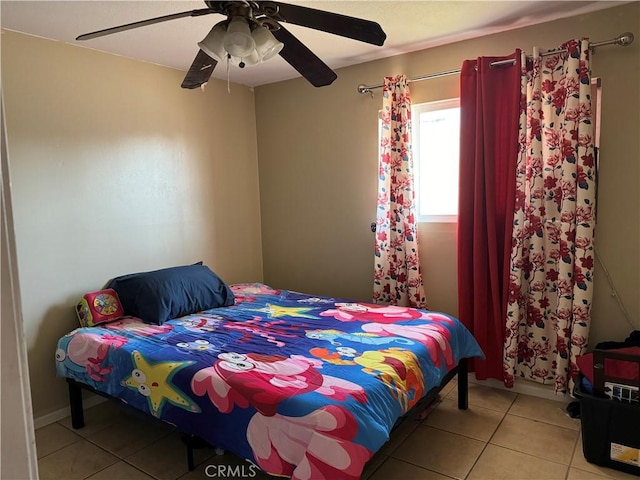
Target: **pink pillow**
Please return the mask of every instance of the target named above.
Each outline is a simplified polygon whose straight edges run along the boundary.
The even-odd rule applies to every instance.
[[[112,289],[107,289],[85,294],[76,306],[76,312],[82,327],[92,327],[104,323],[116,320],[124,316],[124,312],[116,291]]]

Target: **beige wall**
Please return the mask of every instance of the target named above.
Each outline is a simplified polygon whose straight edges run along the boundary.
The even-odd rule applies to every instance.
[[[83,293],[100,288],[113,276],[203,260],[227,282],[262,281],[258,172],[253,91],[235,84],[228,95],[225,82],[212,81],[204,91],[180,89],[184,72],[11,32],[2,32],[2,79],[5,103],[18,261],[35,417],[67,406],[65,382],[55,378],[54,354],[57,338],[78,326],[73,306]]]
[[[358,84],[380,84],[384,76],[403,73],[410,77],[460,68],[463,59],[512,53],[518,47],[530,53],[534,45],[552,48],[571,38],[586,36],[595,42],[613,38],[626,30],[640,36],[640,2],[593,13],[341,69],[333,86],[316,90],[301,78],[256,88],[256,100],[265,282],[276,286],[370,301],[373,264],[373,237],[368,224],[374,220],[377,182],[377,112],[381,105],[380,90],[376,90],[373,98],[355,93]],[[593,74],[603,78],[602,140],[597,237],[598,249],[637,328],[640,328],[639,271],[640,219],[639,182],[640,178],[639,117],[640,93],[640,40],[625,48],[610,46],[599,49],[592,59]],[[421,261],[430,308],[456,314],[456,232],[453,224],[421,224],[419,230]],[[624,318],[613,297],[601,266],[597,263],[595,275],[592,344],[605,339],[622,339],[634,328]],[[412,98],[415,103],[457,97],[459,76],[411,83]]]

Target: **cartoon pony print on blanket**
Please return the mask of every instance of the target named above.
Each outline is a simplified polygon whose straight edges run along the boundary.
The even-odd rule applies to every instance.
[[[241,343],[248,341],[252,341],[257,337],[262,338],[278,347],[283,347],[286,343],[278,338],[289,338],[293,339],[297,338],[300,330],[307,325],[295,326],[279,320],[275,320],[267,321],[256,315],[252,320],[228,322],[224,325],[225,329],[243,332],[243,337],[237,341]]]
[[[202,332],[208,332],[210,333],[215,332],[218,327],[223,321],[223,317],[218,315],[212,315],[205,317],[190,317],[184,318],[178,321],[178,325],[184,327],[187,331],[199,333]]]
[[[169,324],[157,325],[144,323],[135,317],[130,317],[117,321],[108,323],[103,327],[114,331],[130,332],[135,335],[139,335],[147,337],[168,333],[173,330],[173,326]]]
[[[449,369],[456,365],[449,341],[451,334],[446,325],[453,325],[454,321],[446,315],[432,312],[427,312],[407,307],[393,306],[381,306],[368,304],[336,303],[337,308],[321,312],[320,316],[331,316],[343,322],[351,322],[355,321],[368,322],[361,327],[364,332],[380,337],[386,337],[393,338],[402,337],[414,340],[426,346],[433,362],[436,366],[441,367],[441,358],[444,358],[446,368]],[[432,323],[421,324],[407,323],[406,320],[428,320]]]
[[[326,362],[338,365],[362,365],[364,373],[377,377],[381,381],[390,389],[392,395],[398,402],[404,412],[408,411],[422,396],[424,392],[424,378],[417,357],[409,350],[401,348],[393,348],[360,352],[350,347],[336,347],[333,353],[330,349],[317,347],[311,349],[310,353]]]
[[[354,359],[355,363],[363,366],[363,372],[376,376],[391,389],[392,393],[401,405],[403,413],[407,411],[420,400],[424,392],[424,377],[417,358],[411,351],[399,348],[391,348],[377,351],[368,351]]]
[[[320,313],[321,316],[331,316],[342,322],[351,322],[356,321],[386,323],[394,323],[403,320],[412,320],[421,318],[425,312],[407,307],[395,306],[385,306],[363,303],[335,303],[336,308],[327,310]]]
[[[268,356],[251,353],[245,355],[231,352],[218,354],[218,359],[213,366],[198,371],[194,376],[191,383],[192,392],[200,396],[207,395],[213,404],[223,413],[229,413],[237,404],[241,409],[250,405],[267,417],[275,414],[280,403],[288,398],[310,392],[314,392],[343,401],[350,395],[361,403],[366,403],[366,395],[361,386],[335,377],[322,375],[318,370],[323,362],[298,355],[293,355],[289,358],[272,355]]]
[[[177,334],[169,336],[165,339],[166,343],[174,346],[181,350],[196,353],[201,353],[212,355],[219,353],[221,351],[219,347],[210,343],[206,338],[199,338],[192,334]]]
[[[331,480],[335,479],[354,480],[359,479],[364,465],[372,457],[372,452],[365,447],[352,441],[358,433],[357,422],[349,411],[338,405],[328,405],[301,417],[290,417],[281,415],[265,416],[259,413],[255,414],[250,421],[247,430],[247,439],[253,451],[256,462],[260,468],[271,474],[290,477],[294,480]]]
[[[251,303],[256,301],[256,295],[279,295],[280,291],[262,284],[255,284],[257,283],[249,284],[246,283],[242,284],[235,284],[230,286],[231,289],[234,295],[236,304],[243,303]]]
[[[326,340],[332,343],[332,345],[337,346],[341,345],[339,341],[341,339],[357,343],[369,345],[380,345],[392,343],[396,343],[406,345],[412,345],[416,342],[405,338],[397,337],[381,336],[371,333],[362,332],[350,333],[344,332],[337,330],[311,330],[306,332],[306,337],[314,339]]]
[[[117,349],[128,342],[127,338],[109,334],[100,335],[92,333],[83,333],[76,330],[62,338],[56,351],[57,369],[65,368],[78,374],[85,375],[96,382],[104,382],[115,367],[105,364],[110,349]]]
[[[392,337],[400,336],[409,338],[423,344],[428,349],[432,362],[439,368],[441,367],[443,358],[447,371],[455,366],[455,361],[449,340],[451,335],[450,331],[443,325],[434,322],[425,324],[410,325],[374,323],[369,323],[362,326],[362,330],[373,334]],[[446,317],[440,315],[449,322],[452,321]]]

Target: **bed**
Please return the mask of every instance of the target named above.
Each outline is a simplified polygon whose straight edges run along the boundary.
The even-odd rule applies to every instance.
[[[386,443],[395,426],[431,398],[458,373],[459,408],[467,408],[466,358],[483,356],[477,343],[461,322],[446,314],[403,307],[376,305],[276,289],[260,283],[226,285],[231,296],[220,306],[180,316],[169,310],[165,320],[153,323],[127,313],[126,305],[111,321],[76,329],[58,340],[56,359],[57,375],[68,380],[73,427],[78,429],[84,424],[81,387],[111,398],[176,427],[181,433],[247,459],[268,474],[303,479],[358,479],[366,462]]]

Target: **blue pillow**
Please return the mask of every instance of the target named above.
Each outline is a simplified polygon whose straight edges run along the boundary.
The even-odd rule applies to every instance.
[[[153,271],[130,274],[114,278],[107,286],[116,291],[123,307],[125,315],[135,316],[147,323],[161,324],[168,320],[214,308],[233,305],[235,301],[234,295],[228,285],[206,266],[199,264],[174,267]]]

